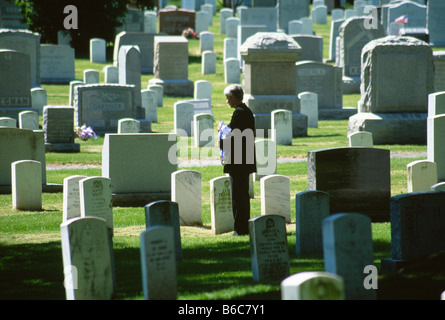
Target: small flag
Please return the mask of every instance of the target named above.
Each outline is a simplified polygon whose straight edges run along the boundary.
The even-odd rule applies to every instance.
[[[408,23],[408,17],[407,15],[403,15],[401,16],[396,19],[395,20],[396,23],[404,23],[404,24]]]

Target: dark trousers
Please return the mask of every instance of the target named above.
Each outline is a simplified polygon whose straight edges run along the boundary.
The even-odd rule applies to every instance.
[[[249,218],[250,220],[250,207],[249,184],[249,174],[241,173],[237,173],[235,174],[230,174],[230,184],[232,205],[234,220],[234,230],[240,235],[249,234],[248,223]]]

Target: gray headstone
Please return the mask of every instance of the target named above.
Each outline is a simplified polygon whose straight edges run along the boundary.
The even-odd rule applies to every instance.
[[[427,130],[427,158],[428,160],[437,164],[437,180],[442,182],[445,178],[445,147],[443,143],[443,140],[445,136],[445,114],[440,114],[440,115],[428,117]]]
[[[46,44],[42,44],[40,47],[40,73],[41,83],[63,83],[67,84],[75,79],[75,49],[68,46]]]
[[[107,225],[103,219],[91,217],[84,218],[74,218],[66,221],[61,224],[61,236],[63,260],[64,272],[65,278],[64,283],[67,300],[109,300],[113,297],[115,288],[114,273],[113,247],[108,234]]]
[[[290,275],[290,269],[289,254],[287,245],[285,217],[275,215],[267,215],[265,216],[257,216],[249,220],[250,248],[253,280],[261,282],[264,281],[277,280],[281,281]]]
[[[158,201],[152,202],[144,206],[145,214],[146,228],[152,227],[158,225],[167,226],[173,228],[174,247],[175,257],[177,261],[182,260],[182,248],[181,243],[180,222],[178,205],[176,202],[165,200],[160,200]]]
[[[121,46],[136,46],[139,48],[141,56],[141,74],[152,74],[154,66],[154,40],[156,33],[129,32],[122,32],[116,35],[113,56],[114,65],[117,66],[119,58],[119,51]]]
[[[43,110],[43,129],[45,133],[45,143],[49,144],[68,143],[74,143],[74,108],[67,106],[45,106]]]
[[[8,152],[2,152],[2,156],[0,158],[0,185],[4,185],[11,186],[11,164],[16,161],[23,160],[33,160],[41,162],[42,174],[42,184],[46,184],[46,164],[45,155],[44,132],[40,130],[38,131],[24,130],[17,128],[0,127],[0,150],[8,150]]]
[[[138,46],[121,46],[119,52],[118,68],[119,70],[119,83],[122,85],[134,85],[135,87],[133,99],[136,107],[142,107],[141,96],[141,54]]]
[[[314,61],[323,62],[323,39],[321,36],[309,35],[293,35],[292,38],[301,46],[302,50],[301,56],[299,57],[299,61],[308,60]]]
[[[445,2],[440,0],[429,0],[427,4],[427,26],[429,37],[429,41],[431,45],[438,46],[445,46],[445,34],[443,31],[445,28],[445,23],[442,17],[444,16],[445,12]]]
[[[424,257],[427,255],[435,253],[445,249],[445,215],[443,214],[445,203],[445,192],[441,191],[431,191],[429,192],[421,192],[398,195],[391,198],[391,247],[392,259],[397,260],[411,260]]]
[[[262,25],[266,24],[267,30],[269,32],[277,32],[278,14],[277,8],[273,7],[272,8],[268,7],[258,7],[256,8],[249,8],[241,10],[239,15],[240,21],[240,25]]]
[[[104,140],[102,155],[102,176],[106,177],[112,180],[113,194],[127,194],[131,195],[140,194],[148,194],[170,196],[171,189],[170,180],[171,173],[177,170],[176,146],[176,138],[174,134],[172,139],[169,134],[156,133],[158,134],[146,133],[138,134],[106,134]]]
[[[135,87],[131,85],[105,84],[96,84],[91,85],[80,85],[75,87],[75,96],[74,100],[75,116],[75,126],[81,126],[85,124],[93,129],[97,134],[116,133],[117,129],[118,120],[124,118],[133,118],[135,110],[134,100],[133,98]]]
[[[143,292],[145,300],[175,300],[177,296],[176,262],[175,255],[175,250],[173,228],[166,226],[152,226],[143,231],[140,236],[141,240],[140,248]]]
[[[374,258],[371,224],[370,218],[360,214],[351,214],[341,213],[328,217],[323,220],[323,247],[325,271],[336,274],[342,277],[344,281],[345,299],[350,300],[371,300],[376,298],[376,293],[374,288],[367,289],[364,285],[364,280],[367,275],[364,271],[366,266],[373,266]]]
[[[322,220],[329,216],[329,194],[322,191],[312,190],[314,191],[304,191],[297,194],[295,199],[296,201],[296,254],[317,253],[323,253],[322,230]]]
[[[16,108],[21,111],[17,111],[16,114],[19,112],[31,107],[31,71],[29,55],[25,53],[11,50],[0,50],[0,109],[1,115],[9,116],[2,110],[8,110],[12,108]]]
[[[199,148],[200,147],[213,147],[215,144],[215,133],[213,127],[214,120],[212,115],[204,113],[197,113],[199,114],[194,114],[193,118],[194,140],[194,146]]]
[[[345,148],[331,148],[312,151],[308,151],[308,190],[317,190],[329,193],[330,199],[330,214],[337,213],[360,213],[369,217],[374,221],[389,221],[389,200],[391,195],[390,174],[390,155],[388,150],[374,148],[352,147]]]
[[[272,140],[268,139],[257,139],[255,142],[255,151],[256,155],[257,171],[254,175],[255,181],[260,181],[260,179],[268,175],[277,174],[277,147],[276,143]]]
[[[0,48],[5,49],[11,50],[15,50],[27,54],[29,57],[29,65],[30,71],[26,71],[30,73],[30,83],[31,87],[40,87],[41,82],[40,79],[40,41],[41,35],[27,30],[0,29]]]
[[[279,29],[284,30],[287,34],[288,30],[288,25],[290,21],[295,20],[301,19],[301,18],[309,16],[309,0],[278,0],[277,11],[278,9],[278,25]]]

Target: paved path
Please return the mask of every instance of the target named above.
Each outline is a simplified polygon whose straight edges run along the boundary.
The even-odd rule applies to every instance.
[[[212,166],[220,166],[220,159],[207,159],[205,160],[195,160],[179,161],[178,167],[181,168],[193,167]],[[55,165],[47,163],[47,171],[53,170],[74,169],[101,169],[101,165]],[[391,152],[391,158],[427,158],[427,152]],[[283,158],[278,158],[277,162],[280,163],[299,162],[303,162],[307,161],[307,158],[301,158],[281,157]]]

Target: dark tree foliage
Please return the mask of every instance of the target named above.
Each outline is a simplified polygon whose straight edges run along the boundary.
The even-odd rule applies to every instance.
[[[70,33],[72,39],[71,46],[76,49],[76,54],[82,55],[88,53],[89,47],[89,40],[96,37],[105,39],[108,42],[113,42],[115,37],[115,29],[123,24],[121,21],[127,11],[127,6],[132,5],[142,9],[150,9],[154,8],[156,0],[7,0],[16,4],[20,9],[31,31],[41,33],[41,43],[57,43],[57,34],[59,30]],[[64,28],[64,20],[68,17],[70,12],[64,13],[64,8],[69,5],[76,6],[77,12],[77,19],[78,29],[67,29]]]
[[[238,6],[240,6],[242,5],[244,0],[222,0],[223,2],[223,7],[233,8],[231,9],[235,10]]]

